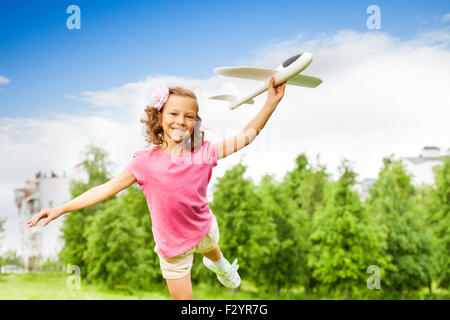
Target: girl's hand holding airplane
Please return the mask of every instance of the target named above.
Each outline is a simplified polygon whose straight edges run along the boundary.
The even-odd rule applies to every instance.
[[[267,101],[274,104],[274,105],[278,104],[283,97],[285,92],[286,82],[284,82],[274,87],[274,85],[275,77],[272,77],[269,84]]]

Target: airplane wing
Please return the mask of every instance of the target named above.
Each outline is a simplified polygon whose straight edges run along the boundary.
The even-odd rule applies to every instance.
[[[287,80],[287,84],[305,87],[314,88],[318,86],[323,82],[321,79],[309,76],[303,75],[299,73]]]
[[[225,76],[241,78],[255,80],[259,80],[264,81],[276,74],[278,70],[271,69],[261,68],[246,66],[240,67],[220,67],[213,70],[216,74],[224,75]]]
[[[210,97],[207,99],[212,99],[226,101],[232,104],[236,103],[237,99],[238,101],[238,96],[233,95],[229,94],[224,94],[226,95],[218,95]],[[246,101],[245,100],[244,104],[253,104],[255,100],[251,99]]]

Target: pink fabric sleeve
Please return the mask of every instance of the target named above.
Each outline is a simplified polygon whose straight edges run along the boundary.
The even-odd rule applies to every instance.
[[[127,164],[126,169],[128,169],[135,177],[139,185],[141,185],[145,183],[145,177],[144,173],[142,169],[145,167],[143,164],[145,156],[145,151],[138,151],[133,154],[132,160]]]

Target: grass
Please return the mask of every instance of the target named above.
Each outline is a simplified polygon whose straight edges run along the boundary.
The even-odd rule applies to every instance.
[[[79,290],[70,287],[66,284],[68,277],[65,273],[50,273],[48,274],[28,273],[23,275],[15,274],[2,275],[0,278],[0,300],[17,300],[111,300],[140,299],[157,300],[170,299],[168,292],[159,291],[151,292],[140,292],[133,294],[109,289],[105,287],[93,284],[87,284],[83,281]]]
[[[117,290],[113,290],[101,285],[89,284],[82,280],[80,289],[71,288],[67,283],[69,276],[63,273],[28,273],[24,274],[8,274],[0,276],[0,300],[119,300],[130,299],[137,300],[141,299],[150,300],[160,300],[171,299],[163,278],[160,283],[155,285],[153,291],[136,291],[132,293],[125,291]],[[205,284],[193,285],[194,295],[195,299],[225,300],[261,299],[258,295],[255,288],[250,288],[243,283],[242,288],[234,293],[230,290],[223,287],[218,283],[217,286]]]
[[[114,300],[119,300],[130,299],[137,300],[141,299],[150,300],[160,300],[171,299],[166,285],[163,279],[155,285],[153,291],[136,291],[132,293],[119,290],[113,290],[101,285],[89,284],[82,280],[80,289],[71,288],[67,283],[69,276],[64,273],[27,273],[25,274],[4,274],[0,276],[0,300]],[[220,283],[208,284],[193,284],[194,299],[201,300],[243,300],[298,299],[314,299],[314,297],[304,295],[302,291],[292,292],[281,291],[280,297],[276,297],[275,293],[267,293],[261,292],[255,287],[249,283],[243,281],[239,290],[233,291],[224,287]]]
[[[113,290],[101,285],[91,284],[82,281],[80,289],[71,288],[67,283],[69,275],[61,273],[46,273],[4,274],[0,275],[0,300],[129,300],[166,300],[171,299],[166,285],[162,278],[160,283],[155,283],[151,291],[135,291],[131,293],[126,291],[117,290]],[[240,289],[233,292],[233,291],[224,287],[220,283],[206,284],[208,283],[193,284],[194,299],[199,300],[270,300],[274,299],[287,300],[303,300],[307,299],[312,300],[331,299],[323,296],[306,295],[302,288],[287,290],[282,289],[278,298],[273,292],[265,292],[257,288],[243,279]],[[404,299],[450,299],[450,294],[445,290],[440,290],[434,287],[431,296],[425,288],[411,296],[405,296]],[[371,299],[380,299],[375,294]],[[341,297],[335,297],[334,299],[341,299]]]

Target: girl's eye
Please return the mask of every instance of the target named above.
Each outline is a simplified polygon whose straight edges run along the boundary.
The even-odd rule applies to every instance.
[[[178,115],[176,113],[171,113],[170,115],[174,116]],[[186,116],[189,118],[194,119],[194,117],[192,116]]]
[[[187,116],[188,118],[192,119],[195,117],[191,116]],[[176,113],[170,113],[170,115],[174,115],[175,117]]]

